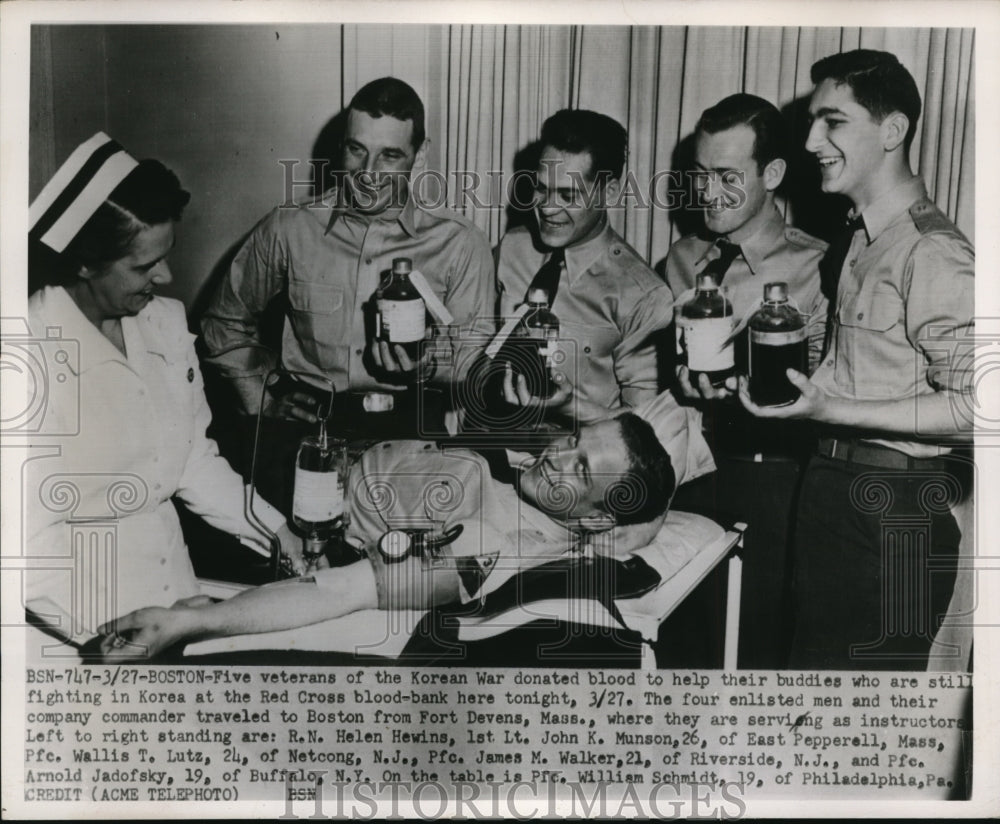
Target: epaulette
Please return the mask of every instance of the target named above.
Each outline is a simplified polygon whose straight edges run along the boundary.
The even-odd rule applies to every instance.
[[[909,209],[909,213],[918,231],[922,235],[938,232],[960,233],[952,221],[929,199],[923,199],[912,205]]]
[[[784,235],[786,240],[795,244],[820,251],[825,251],[829,245],[825,242],[793,226],[786,225]]]

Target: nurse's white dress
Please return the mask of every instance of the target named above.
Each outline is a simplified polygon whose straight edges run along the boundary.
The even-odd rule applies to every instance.
[[[267,548],[266,538],[245,518],[243,480],[218,453],[216,443],[205,435],[210,419],[199,366],[181,302],[157,297],[136,316],[121,319],[126,355],[122,353],[89,322],[62,287],[46,287],[29,300],[29,323],[35,340],[61,336],[63,344],[46,343],[35,347],[51,361],[59,354],[59,362],[49,364],[43,419],[31,443],[38,456],[26,462],[22,480],[25,511],[25,602],[51,619],[55,611],[68,634],[80,641],[92,635],[100,623],[143,606],[166,605],[199,592],[172,497],[216,527],[239,537],[246,544]],[[254,508],[272,530],[283,525],[282,517],[258,498]]]

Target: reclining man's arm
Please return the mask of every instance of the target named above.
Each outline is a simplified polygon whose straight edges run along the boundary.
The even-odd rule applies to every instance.
[[[339,617],[363,609],[375,608],[378,604],[374,573],[370,562],[364,560],[325,573],[328,578],[321,587],[311,575],[246,590],[228,600],[196,607],[180,601],[169,609],[157,607],[140,609],[98,628],[103,636],[102,650],[107,660],[120,659],[150,658],[181,641],[292,629]]]

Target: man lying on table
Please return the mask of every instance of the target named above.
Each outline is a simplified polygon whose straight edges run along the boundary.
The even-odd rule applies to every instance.
[[[363,547],[368,559],[249,590],[219,604],[196,598],[165,608],[142,608],[102,627],[102,651],[108,659],[151,657],[180,641],[290,629],[330,619],[364,609],[424,609],[484,596],[517,573],[561,557],[580,548],[586,535],[601,534],[603,551],[619,556],[646,545],[656,536],[664,520],[676,481],[670,458],[650,423],[631,412],[581,427],[578,435],[558,439],[517,475],[514,485],[494,481],[482,456],[464,449],[444,450],[429,442],[401,441],[380,443],[365,453],[350,478],[348,541]],[[431,542],[444,544],[429,552],[396,557],[397,541],[381,540],[390,530],[431,527]]]

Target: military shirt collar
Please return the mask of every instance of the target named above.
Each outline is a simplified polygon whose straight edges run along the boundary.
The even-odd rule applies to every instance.
[[[352,211],[346,202],[341,188],[335,185],[321,196],[322,201],[330,208],[330,216],[326,227],[325,234],[329,234],[339,219],[345,217],[367,224],[380,219],[379,216],[362,215]],[[395,220],[409,237],[413,238],[417,236],[416,219],[417,205],[412,193],[408,191],[407,199]]]
[[[754,234],[740,243],[742,255],[747,263],[751,273],[755,275],[761,270],[764,261],[771,253],[775,249],[783,243],[786,225],[783,217],[777,207],[772,204],[766,219]]]
[[[782,245],[784,241],[786,226],[783,216],[776,206],[772,204],[765,220],[754,234],[740,243],[741,255],[746,262],[752,275],[756,275],[762,269],[764,262],[771,253]],[[716,244],[713,240],[699,260],[699,265],[703,265],[719,255],[716,251]]]
[[[860,213],[863,218],[869,241],[872,242],[915,202],[928,196],[922,179],[916,175],[897,185],[877,198]],[[853,219],[859,215],[853,208],[849,213],[849,219]]]
[[[594,237],[582,243],[565,248],[566,271],[570,282],[573,282],[594,265],[600,257],[606,253],[614,240],[613,231],[605,217],[605,225],[601,232]]]

